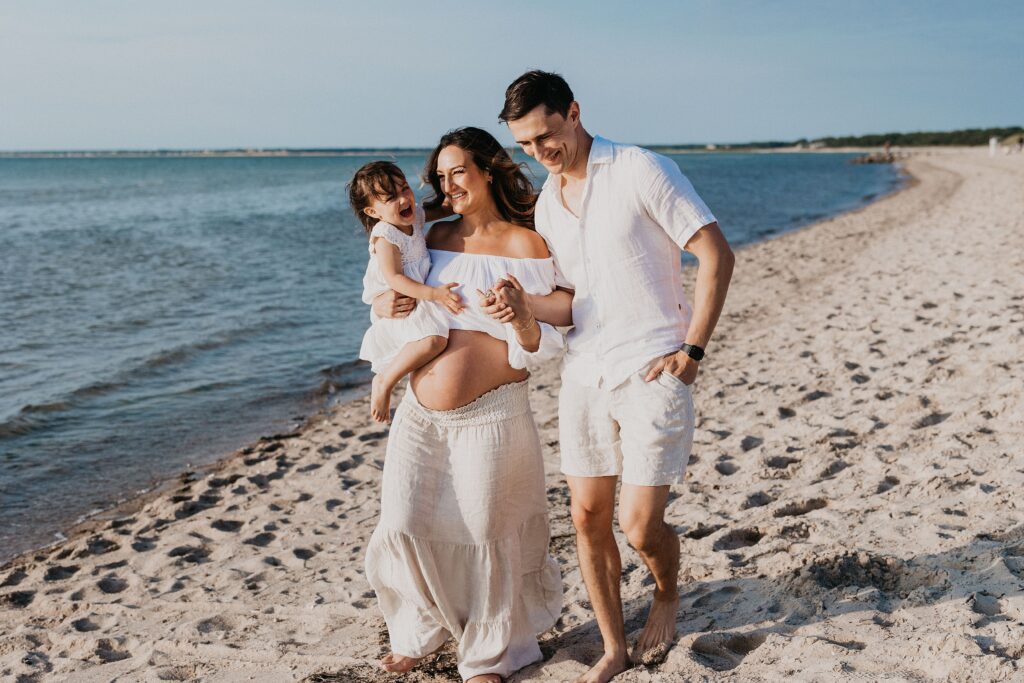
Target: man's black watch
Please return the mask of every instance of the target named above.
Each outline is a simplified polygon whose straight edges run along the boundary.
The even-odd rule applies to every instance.
[[[698,346],[684,343],[681,347],[680,350],[687,354],[692,359],[695,361],[701,361],[704,357],[705,353],[704,349]]]

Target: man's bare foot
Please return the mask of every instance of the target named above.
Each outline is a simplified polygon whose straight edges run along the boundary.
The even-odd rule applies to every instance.
[[[487,673],[489,674],[482,674],[474,676],[466,680],[465,683],[501,683],[502,680],[500,675]]]
[[[678,594],[670,598],[665,599],[655,596],[650,607],[646,623],[636,645],[634,659],[641,657],[644,653],[661,645],[671,646],[676,636],[676,620],[679,601]]]
[[[605,653],[599,661],[585,674],[577,679],[575,683],[608,683],[613,677],[629,668],[628,658],[625,652],[619,654]]]
[[[390,421],[390,400],[393,387],[387,386],[380,376],[376,374],[371,383],[371,414],[374,420],[383,423]]]
[[[420,662],[422,658],[413,658],[393,653],[389,653],[379,661],[383,669],[390,672],[401,673],[408,672]]]

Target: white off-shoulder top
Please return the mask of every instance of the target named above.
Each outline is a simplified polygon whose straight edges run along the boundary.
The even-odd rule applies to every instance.
[[[456,281],[460,286],[453,290],[461,296],[465,307],[458,316],[439,306],[451,330],[482,331],[497,339],[508,342],[508,362],[512,368],[521,369],[558,356],[564,349],[563,335],[552,326],[541,322],[541,341],[537,352],[527,352],[520,345],[510,324],[503,324],[486,315],[480,305],[477,290],[486,291],[508,274],[513,275],[528,293],[542,295],[551,293],[555,288],[555,267],[552,258],[520,258],[429,249],[432,264],[424,284],[436,286]]]

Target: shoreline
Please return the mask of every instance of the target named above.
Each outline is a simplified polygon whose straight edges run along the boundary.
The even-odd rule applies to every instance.
[[[23,151],[0,151],[0,159],[165,159],[188,158],[314,158],[382,156],[386,157],[427,156],[433,148],[368,148],[363,149],[309,150],[274,149],[204,150],[141,150]],[[700,154],[787,153],[866,153],[878,151],[882,146],[819,148],[809,148],[795,146],[777,147],[739,147],[717,146],[713,148],[677,147],[653,144],[640,146],[667,155]],[[955,152],[983,148],[978,147],[952,146],[928,146],[900,147],[899,149],[910,154],[923,154],[945,151]]]
[[[1018,355],[1024,328],[1024,302],[1015,273],[1024,272],[1024,159],[970,152],[909,159],[907,169],[917,180],[865,206],[737,250],[737,268],[727,306],[695,390],[699,424],[686,480],[672,491],[666,519],[682,538],[684,559],[676,643],[661,660],[623,672],[615,683],[796,679],[1017,680],[1024,648],[1024,509],[1018,501],[1024,482],[1024,361]],[[388,639],[362,571],[362,551],[375,523],[386,429],[369,421],[365,397],[310,418],[299,432],[276,435],[219,461],[215,471],[177,481],[129,513],[0,570],[0,676],[67,681],[147,680],[390,681],[375,665]],[[562,568],[565,596],[561,620],[540,639],[545,659],[515,674],[509,682],[573,680],[599,654],[599,638],[576,562],[567,491],[557,465],[557,367],[548,364],[531,377],[531,398],[542,444],[552,530],[551,551]],[[642,627],[650,590],[646,569],[617,532],[623,559],[622,595],[629,634]],[[405,680],[454,681],[450,646]]]
[[[133,513],[150,501],[166,493],[178,482],[202,473],[206,477],[221,469],[231,461],[245,455],[264,441],[274,439],[274,436],[263,436],[232,451],[213,455],[211,460],[156,480],[143,490],[122,497],[107,507],[87,513],[68,527],[54,532],[57,538],[48,543],[25,550],[5,560],[0,560],[0,572],[7,570],[11,565],[25,558],[48,550],[94,532],[97,527]],[[860,205],[805,224],[767,235],[762,239],[733,247],[737,252],[802,231],[806,230],[846,215],[854,214],[912,187],[917,181],[905,168],[907,159],[903,159],[892,164],[897,168],[897,179],[889,189],[868,199]],[[370,386],[367,381],[365,395],[360,388],[350,387],[342,391],[353,395],[341,401],[327,399],[300,423],[293,424],[290,433],[301,433],[312,425],[329,417],[330,413],[340,407],[360,401],[368,400]],[[684,277],[691,279],[692,264],[683,265]],[[779,150],[765,149],[770,152]]]

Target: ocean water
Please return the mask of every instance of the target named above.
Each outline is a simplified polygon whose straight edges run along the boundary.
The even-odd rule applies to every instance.
[[[206,464],[264,434],[285,430],[326,403],[365,391],[368,372],[354,360],[369,316],[359,297],[367,257],[365,233],[346,206],[343,185],[368,156],[282,158],[0,159],[0,561],[47,542],[82,516],[106,508],[190,466]],[[750,243],[862,205],[898,186],[898,172],[890,166],[848,164],[849,154],[725,154],[673,156],[709,204],[733,245]],[[395,158],[412,180],[422,168],[423,155]],[[538,188],[544,172],[531,166]]]

